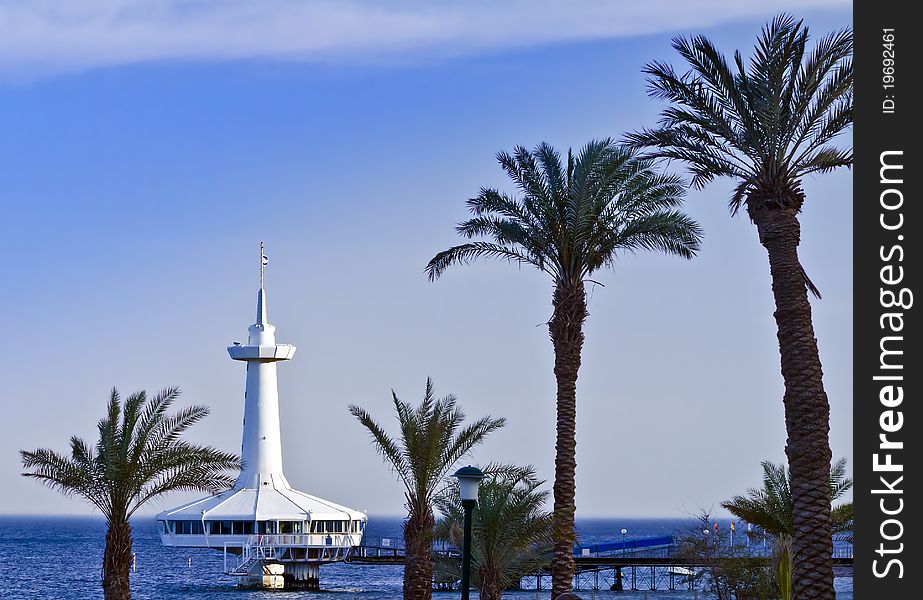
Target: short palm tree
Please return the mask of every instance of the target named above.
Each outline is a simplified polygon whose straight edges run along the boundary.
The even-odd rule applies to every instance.
[[[829,404],[824,388],[808,293],[820,294],[803,269],[797,252],[801,234],[798,216],[806,200],[801,181],[809,175],[852,166],[852,151],[829,145],[832,139],[850,127],[853,119],[852,30],[846,29],[824,36],[808,51],[809,29],[788,15],[780,15],[764,28],[748,65],[737,51],[731,64],[705,36],[673,39],[673,47],[691,67],[686,74],[679,74],[668,64],[656,61],[646,66],[652,96],[670,101],[658,127],[627,136],[632,146],[649,148],[648,156],[684,162],[693,176],[692,184],[700,188],[716,178],[729,177],[737,182],[729,204],[732,214],[745,207],[768,254],[785,391],[783,399],[788,436],[786,451],[792,474],[795,533],[793,540],[795,596],[806,599],[834,597],[831,552],[830,498],[826,480],[832,459],[829,444]]]
[[[552,546],[551,536],[552,514],[542,509],[550,492],[538,489],[545,483],[536,478],[534,468],[505,465],[492,465],[485,469],[486,478],[479,486],[477,507],[473,515],[472,532],[472,555],[473,585],[478,589],[480,600],[499,600],[504,590],[516,587],[523,576],[549,564]],[[437,527],[437,538],[448,541],[457,548],[462,548],[464,515],[457,482],[438,498],[436,505],[443,516]],[[446,563],[448,575],[456,580],[457,562]]]
[[[189,444],[180,438],[185,431],[208,414],[208,407],[191,406],[169,416],[166,412],[181,392],[176,388],[166,388],[150,399],[143,390],[131,395],[123,403],[116,388],[111,391],[106,415],[98,424],[99,437],[94,449],[76,435],[70,439],[70,456],[47,449],[20,452],[26,477],[34,478],[66,495],[82,496],[106,517],[108,529],[105,544],[102,572],[102,586],[106,600],[130,600],[129,572],[132,559],[132,532],[129,519],[146,502],[173,490],[220,492],[230,487],[241,464],[237,456],[208,447]]]
[[[554,494],[554,557],[552,566],[553,598],[571,590],[574,572],[575,456],[576,384],[584,339],[583,326],[588,313],[584,282],[599,269],[612,266],[623,253],[654,251],[692,258],[699,249],[701,234],[698,224],[679,211],[686,188],[678,177],[657,173],[649,160],[640,159],[632,152],[607,139],[588,143],[576,157],[569,151],[565,161],[551,145],[541,143],[533,152],[518,146],[512,155],[502,151],[496,158],[522,194],[521,200],[495,189],[484,188],[467,204],[474,216],[456,227],[459,234],[467,238],[486,237],[490,241],[472,241],[438,253],[425,268],[431,280],[440,277],[451,265],[467,263],[478,258],[497,258],[534,267],[550,276],[553,282],[552,316],[548,324],[555,355],[554,372],[557,382],[557,410]]]
[[[732,500],[722,503],[723,507],[739,518],[758,527],[774,538],[777,567],[777,581],[783,600],[792,598],[792,580],[794,561],[791,551],[793,537],[795,533],[793,514],[793,498],[791,490],[791,473],[784,467],[765,460],[762,464],[764,474],[763,487],[748,490],[746,496],[735,496]],[[831,501],[836,500],[852,487],[853,481],[846,476],[846,458],[836,462],[830,470],[827,484]],[[845,532],[851,527],[852,515],[852,502],[835,506],[833,512],[836,516],[834,526],[838,531]]]
[[[408,516],[404,523],[404,537],[406,557],[404,573],[404,598],[408,600],[426,600],[432,597],[432,549],[435,521],[433,506],[447,475],[454,465],[485,439],[488,434],[505,425],[505,419],[485,417],[463,428],[464,414],[456,405],[458,400],[452,394],[436,400],[432,380],[428,378],[422,403],[417,408],[401,401],[392,390],[393,402],[400,429],[400,438],[394,440],[367,412],[354,404],[348,409],[370,433],[373,443],[386,462],[394,469],[404,486]]]

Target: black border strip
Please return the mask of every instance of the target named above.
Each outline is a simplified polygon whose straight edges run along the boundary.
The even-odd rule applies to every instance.
[[[919,22],[910,15],[913,2],[857,0],[854,6],[855,42],[854,291],[854,495],[855,506],[854,597],[859,600],[923,598],[918,546],[923,543],[919,521],[920,500],[909,490],[922,488],[918,461],[911,461],[910,454],[921,455],[920,396],[923,361],[910,348],[920,335],[913,295],[920,279],[919,240],[921,233],[919,209],[919,153],[913,131],[920,120],[919,100],[913,93],[923,57],[919,41],[923,34]]]

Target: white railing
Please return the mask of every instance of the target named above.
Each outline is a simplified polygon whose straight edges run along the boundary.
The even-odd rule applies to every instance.
[[[267,544],[265,545],[253,545],[249,544],[241,548],[241,554],[236,557],[234,568],[231,570],[228,569],[228,544],[224,544],[224,573],[232,574],[249,573],[250,569],[257,562],[268,560],[274,560],[277,556],[275,546]]]
[[[247,546],[263,546],[300,547],[349,547],[358,544],[361,538],[359,534],[258,534],[250,535],[247,540]]]
[[[240,575],[249,572],[257,562],[287,560],[285,550],[293,548],[317,548],[322,550],[314,560],[327,561],[344,560],[352,547],[361,541],[361,534],[255,534],[249,536],[243,546],[235,544],[224,543],[224,570],[226,574]],[[241,549],[240,555],[231,554],[234,559],[234,569],[228,569],[228,547]]]

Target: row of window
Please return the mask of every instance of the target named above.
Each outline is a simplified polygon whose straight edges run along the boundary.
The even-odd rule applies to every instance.
[[[286,534],[319,533],[361,533],[365,527],[365,523],[361,521],[328,521],[257,521],[205,521],[209,534],[216,535]],[[200,535],[204,534],[202,521],[180,520],[160,521],[162,533],[168,531],[173,534],[182,535]]]

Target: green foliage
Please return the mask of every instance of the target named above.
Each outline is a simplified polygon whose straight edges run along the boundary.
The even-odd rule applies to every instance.
[[[778,597],[776,583],[769,565],[749,555],[747,549],[738,544],[733,546],[728,532],[722,529],[712,529],[712,517],[705,511],[697,517],[697,525],[686,534],[677,538],[677,556],[703,566],[694,576],[702,584],[704,591],[719,600],[774,600]]]
[[[125,522],[137,509],[150,500],[174,490],[220,492],[230,487],[236,481],[229,471],[238,472],[241,466],[239,457],[210,447],[193,445],[180,438],[184,432],[207,415],[209,411],[205,406],[191,406],[168,416],[167,412],[180,393],[177,388],[166,388],[150,399],[143,390],[131,395],[123,403],[116,388],[111,391],[106,415],[98,424],[98,441],[93,449],[77,435],[70,439],[70,456],[47,449],[20,452],[24,469],[23,476],[33,478],[64,494],[81,496],[94,505],[111,522]]]
[[[853,543],[853,531],[854,515],[853,502],[848,502],[834,507],[831,514],[832,526],[832,533],[840,539],[849,543]]]
[[[517,146],[512,154],[501,152],[496,156],[501,166],[519,190],[521,198],[486,187],[467,203],[473,217],[457,226],[458,233],[465,238],[488,238],[454,246],[435,255],[425,268],[432,281],[453,265],[466,264],[478,258],[497,258],[534,267],[551,276],[554,283],[553,314],[547,326],[555,349],[555,375],[558,389],[557,406],[555,477],[555,545],[552,573],[554,596],[572,587],[575,500],[574,493],[576,380],[584,338],[583,325],[587,316],[585,282],[596,270],[613,265],[623,252],[656,251],[692,258],[700,248],[701,230],[698,224],[678,209],[684,199],[685,185],[680,178],[655,172],[651,160],[641,159],[632,151],[608,139],[589,142],[576,156],[569,150],[565,161],[552,146],[542,143],[532,151]]]
[[[780,595],[781,600],[791,600],[792,596],[792,583],[793,561],[791,545],[791,536],[785,535],[778,538],[774,549],[773,562],[775,569],[775,582]]]
[[[721,503],[723,507],[739,518],[760,528],[770,535],[777,537],[784,535],[790,536],[794,534],[792,522],[793,507],[790,483],[790,473],[784,465],[776,465],[769,461],[763,461],[763,488],[750,488],[745,496],[739,495],[728,501]],[[836,500],[852,487],[853,481],[846,476],[846,459],[842,458],[834,464],[830,471],[829,482],[831,493],[831,500]],[[834,512],[841,515],[840,519],[844,519],[842,526],[851,521],[852,514],[851,503],[834,508]]]
[[[792,564],[791,541],[794,531],[790,473],[785,466],[763,460],[763,487],[749,489],[746,496],[735,496],[732,500],[721,503],[723,507],[739,518],[758,527],[774,538],[773,558],[779,592],[784,600],[791,598],[791,582]],[[830,468],[829,483],[832,501],[838,499],[852,487],[853,481],[846,476],[846,458],[841,458]],[[844,534],[850,543],[853,515],[852,502],[835,506],[832,512],[834,534]]]
[[[630,147],[647,149],[645,157],[682,161],[692,175],[692,185],[700,189],[716,178],[729,177],[738,181],[728,205],[734,215],[746,203],[751,211],[764,204],[800,212],[804,199],[801,181],[806,174],[827,172],[853,165],[853,150],[833,146],[829,143],[853,123],[853,34],[850,28],[836,31],[820,39],[810,52],[806,49],[810,30],[800,21],[782,13],[763,29],[749,63],[736,51],[732,63],[703,35],[673,38],[673,47],[686,61],[691,69],[680,75],[669,63],[655,61],[646,65],[650,96],[668,101],[672,104],[662,111],[658,127],[627,135]],[[805,285],[819,299],[820,292],[801,267]]]
[[[482,188],[478,195],[467,202],[473,217],[457,226],[458,233],[465,238],[487,237],[490,241],[476,241],[453,247],[437,254],[425,268],[431,280],[439,277],[451,265],[467,263],[477,258],[498,258],[521,264],[529,264],[548,274],[559,284],[574,285],[604,266],[611,266],[620,253],[650,250],[691,258],[700,248],[701,230],[697,223],[677,210],[684,198],[685,186],[680,178],[655,172],[650,161],[639,158],[631,151],[607,139],[588,143],[576,157],[569,151],[565,160],[546,142],[531,151],[517,146],[513,153],[499,152],[496,159],[519,190],[521,199],[491,188]]]
[[[673,47],[691,68],[681,75],[670,64],[656,61],[646,65],[650,96],[670,101],[671,105],[662,112],[658,127],[627,136],[631,146],[649,148],[648,156],[683,161],[693,176],[692,184],[699,188],[718,177],[731,177],[739,180],[729,204],[734,213],[748,197],[772,198],[781,203],[788,194],[800,195],[800,179],[806,175],[852,165],[853,151],[828,144],[853,122],[853,33],[847,28],[822,37],[808,52],[809,29],[800,21],[782,13],[764,28],[748,63],[738,51],[730,62],[706,36],[673,38]]]
[[[457,406],[457,399],[453,394],[440,399],[435,399],[433,381],[428,377],[423,402],[417,408],[400,400],[392,390],[392,397],[401,435],[396,441],[372,417],[366,410],[351,404],[349,410],[369,432],[376,449],[394,470],[405,487],[408,506],[411,510],[430,510],[440,487],[454,464],[469,453],[473,447],[483,442],[488,434],[504,426],[506,421],[502,418],[495,419],[488,416],[462,428],[464,414]]]
[[[355,405],[350,405],[349,410],[370,433],[374,445],[387,463],[389,463],[404,485],[408,516],[404,523],[404,538],[406,553],[404,572],[404,598],[410,600],[424,600],[431,597],[433,580],[431,555],[435,522],[433,504],[451,468],[475,446],[481,443],[488,434],[504,426],[506,420],[485,417],[463,428],[464,415],[457,405],[457,399],[452,394],[441,399],[435,399],[432,380],[428,377],[423,402],[416,408],[400,400],[392,390],[392,397],[401,437],[394,439],[366,411]]]
[[[552,514],[543,508],[550,492],[538,489],[546,482],[536,480],[534,468],[494,464],[485,469],[486,478],[479,487],[478,504],[473,516],[472,547],[472,582],[483,598],[499,598],[502,591],[517,586],[523,576],[550,563],[552,546],[551,533]],[[456,481],[437,500],[436,505],[443,517],[436,527],[436,539],[445,541],[460,550],[463,543],[464,512],[459,494],[459,487]],[[442,580],[455,581],[460,580],[460,567],[457,560],[443,560],[437,566],[437,574]]]

